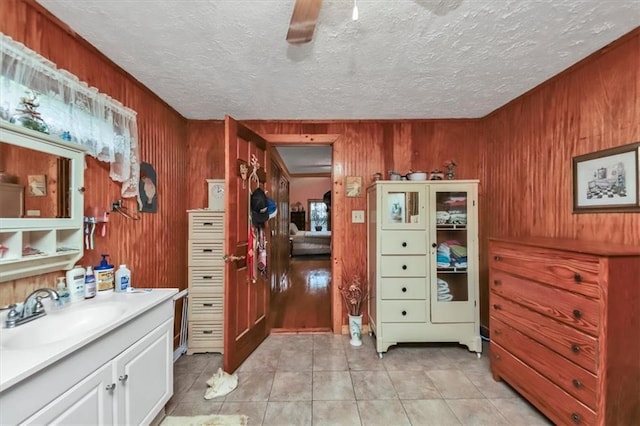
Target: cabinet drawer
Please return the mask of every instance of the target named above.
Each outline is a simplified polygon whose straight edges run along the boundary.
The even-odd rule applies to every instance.
[[[541,344],[521,333],[495,318],[491,318],[490,329],[491,340],[521,360],[526,360],[526,363],[542,375],[584,403],[592,409],[596,411],[597,395],[597,377]]]
[[[406,231],[380,231],[381,251],[382,254],[427,254],[427,244],[426,237],[424,232]]]
[[[427,317],[425,301],[401,300],[381,301],[381,308],[380,317],[384,318],[384,322],[425,322]]]
[[[490,274],[490,283],[492,292],[523,305],[528,308],[536,311],[584,331],[594,336],[598,336],[599,301],[588,298],[580,294],[572,293],[555,287],[542,284],[512,275],[503,271],[492,270]]]
[[[197,294],[195,295],[190,295],[188,308],[189,316],[189,320],[215,321],[221,323],[224,319],[224,298],[220,295],[201,295]]]
[[[207,321],[190,321],[188,327],[188,344],[189,348],[206,348],[214,345],[223,344],[223,329],[222,322],[218,323]]]
[[[378,285],[381,299],[399,299],[422,300],[426,298],[426,278],[383,278]]]
[[[188,248],[189,246],[188,258],[189,266],[200,266],[223,265],[224,263],[223,257],[224,249],[224,241],[205,241],[189,240]]]
[[[384,277],[426,277],[427,273],[427,263],[428,261],[426,256],[381,256],[380,267],[380,274]]]
[[[189,268],[189,285],[190,291],[224,291],[223,285],[224,281],[224,269],[223,265],[218,267],[200,268]]]
[[[600,298],[598,283],[599,263],[598,258],[586,255],[536,247],[526,247],[505,243],[491,241],[490,246],[490,254],[489,265],[491,269],[499,269],[513,274],[594,298]]]
[[[548,347],[573,362],[593,373],[597,373],[597,362],[598,340],[593,337],[574,328],[502,298],[491,291],[490,298],[490,316],[507,324],[529,337]]]
[[[490,346],[491,356],[491,366],[494,376],[498,376],[504,379],[556,424],[568,424],[591,425],[596,424],[596,414],[586,406],[559,387],[551,382],[531,368],[509,353],[493,341]]]
[[[208,212],[201,213],[191,213],[189,216],[189,239],[224,239],[224,213],[218,213],[216,214]]]

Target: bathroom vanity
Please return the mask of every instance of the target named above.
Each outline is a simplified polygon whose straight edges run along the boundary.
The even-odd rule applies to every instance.
[[[130,293],[101,292],[95,298],[60,308],[48,305],[46,316],[12,329],[0,328],[0,424],[42,424],[143,425],[151,423],[173,394],[173,298],[178,289],[154,289],[148,292]]]

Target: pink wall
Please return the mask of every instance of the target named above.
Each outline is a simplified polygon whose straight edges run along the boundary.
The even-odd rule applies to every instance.
[[[292,177],[290,183],[290,194],[289,198],[290,202],[290,206],[292,206],[299,201],[303,204],[305,211],[308,209],[307,199],[322,199],[324,194],[331,189],[331,177],[300,177],[298,178]]]

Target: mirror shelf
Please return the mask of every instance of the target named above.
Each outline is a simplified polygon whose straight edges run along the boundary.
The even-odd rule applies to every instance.
[[[68,198],[69,204],[68,217],[59,218],[45,217],[0,217],[0,282],[3,282],[70,268],[83,256],[83,216],[84,148],[55,138],[51,136],[4,122],[0,122],[0,143],[11,145],[67,159],[70,163],[68,181]]]

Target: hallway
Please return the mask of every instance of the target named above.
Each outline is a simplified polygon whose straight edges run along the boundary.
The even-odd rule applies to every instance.
[[[290,261],[288,275],[284,276],[280,283],[271,290],[271,303],[270,316],[272,332],[285,331],[301,331],[314,332],[331,330],[331,263],[330,258],[312,257],[292,257]]]

